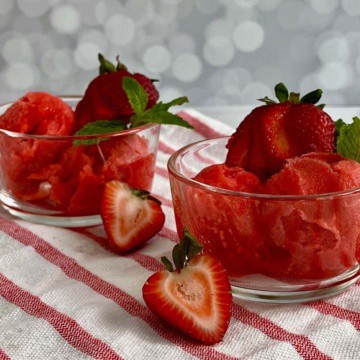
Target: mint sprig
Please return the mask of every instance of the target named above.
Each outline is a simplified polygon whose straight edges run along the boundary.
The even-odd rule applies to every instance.
[[[347,158],[352,159],[360,163],[360,117],[354,117],[352,124],[346,124],[342,119],[336,120],[335,124],[337,132],[337,153]]]
[[[119,120],[98,120],[100,121],[91,122],[85,125],[79,130],[75,134],[75,136],[98,135],[117,132],[126,129],[127,125]],[[74,146],[85,145],[93,145],[98,143],[101,141],[107,140],[107,138],[95,138],[91,139],[82,139],[74,140]]]
[[[177,271],[179,271],[185,267],[189,261],[202,251],[202,246],[188,230],[185,226],[184,230],[184,234],[180,242],[174,246],[172,253],[173,262]],[[166,256],[161,257],[161,261],[165,267],[169,272],[173,272],[174,270],[173,264],[171,262]]]
[[[168,103],[159,102],[151,108],[146,110],[146,108],[148,101],[148,96],[144,88],[134,79],[130,77],[124,77],[122,83],[123,88],[135,113],[130,119],[132,128],[143,125],[147,123],[169,124],[176,125],[191,129],[194,127],[177,115],[169,112],[169,108],[176,105],[181,105],[188,102],[188,97],[182,97],[175,99]]]

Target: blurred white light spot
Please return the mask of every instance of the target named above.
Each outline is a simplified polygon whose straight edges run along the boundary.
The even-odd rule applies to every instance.
[[[215,36],[217,37],[212,37],[208,39],[204,46],[203,53],[205,60],[210,64],[214,66],[222,66],[226,65],[233,59],[235,51],[232,43],[227,37],[219,36]]]
[[[135,26],[133,20],[120,14],[116,14],[107,21],[105,25],[105,31],[106,35],[111,42],[116,45],[126,45],[132,42],[134,38],[135,34]]]
[[[178,12],[178,5],[176,4],[168,3],[164,2],[160,2],[158,6],[157,7],[155,14],[156,15],[153,20],[153,23],[158,24],[172,24],[176,21]]]
[[[155,15],[154,5],[153,2],[149,1],[128,1],[126,4],[126,11],[125,9],[126,14],[130,15],[132,19],[136,19],[136,22],[137,26],[141,26],[142,27],[150,23],[154,19]]]
[[[262,28],[258,23],[251,21],[246,21],[239,24],[236,28],[233,35],[233,39],[236,47],[240,50],[246,52],[251,52],[256,50],[262,46],[264,39],[264,32]]]
[[[14,0],[2,0],[1,3],[0,10],[0,14],[3,15],[4,15],[10,12],[12,9],[14,5]]]
[[[34,69],[30,65],[25,63],[18,62],[16,63],[10,64],[5,74],[5,78],[10,87],[14,89],[22,90],[29,89],[33,85],[35,78],[34,73]]]
[[[95,17],[98,23],[100,24],[104,23],[107,17],[107,13],[108,13],[107,9],[107,5],[105,1],[99,1],[95,7],[94,10]]]
[[[85,30],[79,37],[78,39],[78,43],[92,43],[97,46],[100,50],[101,54],[107,52],[108,46],[108,41],[106,37],[102,32],[95,30]]]
[[[61,79],[71,74],[72,73],[73,65],[69,52],[70,51],[64,51],[64,49],[52,49],[45,51],[41,59],[41,67],[43,71],[49,78],[54,79]]]
[[[269,12],[277,8],[280,4],[281,2],[282,4],[284,0],[259,0],[257,5],[257,9]]]
[[[243,7],[237,6],[235,2],[234,2],[229,1],[227,6],[225,6],[225,18],[234,23],[235,24],[239,24],[244,22],[245,21],[249,21],[257,17],[255,16],[256,9],[252,7],[243,8],[245,7]]]
[[[192,54],[184,53],[175,58],[175,61],[173,62],[172,71],[175,77],[181,81],[186,82],[191,82],[195,80],[200,76],[202,69],[202,65],[198,57]]]
[[[350,56],[350,50],[349,45],[347,41],[344,37],[338,36],[336,37],[329,38],[321,44],[319,50],[318,48],[318,53],[319,57],[322,62],[326,62],[347,61]]]
[[[17,0],[18,6],[23,13],[27,16],[32,17],[38,17],[46,13],[50,6],[51,5],[48,0],[30,0],[32,1],[26,0]]]
[[[34,56],[32,48],[29,42],[26,38],[13,38],[6,41],[2,49],[2,54],[5,59],[8,63],[23,61],[30,62],[33,60]]]
[[[260,0],[235,0],[235,3],[240,6],[244,8],[250,8],[255,6],[259,1]]]
[[[349,69],[347,65],[343,63],[334,62],[332,63],[325,63],[321,69],[319,73],[319,81],[321,86],[326,89],[331,90],[337,90],[345,88],[349,83],[351,79],[351,74]]]
[[[35,32],[28,35],[27,38],[33,48],[36,48],[38,54],[42,53],[47,50],[54,48],[54,46],[51,40],[47,34],[45,33],[44,33]]]
[[[339,3],[339,0],[310,0],[310,4],[312,8],[312,9],[321,14],[327,14],[333,12],[337,7]]]
[[[147,49],[144,54],[143,59],[145,67],[150,70],[154,72],[160,72],[160,73],[165,71],[169,68],[171,61],[171,57],[169,52],[165,47],[158,45],[157,46],[153,46]]]
[[[356,16],[360,15],[360,1],[358,0],[342,0],[341,3],[344,10],[348,15],[352,16]]]
[[[190,15],[191,15],[194,10],[194,2],[192,1],[183,1],[180,7],[178,7],[178,15],[177,15],[179,20],[183,19]]]
[[[280,26],[286,29],[293,30],[303,27],[304,23],[304,19],[302,15],[302,12],[304,9],[302,2],[295,0],[285,1],[277,10],[277,15]]]
[[[301,34],[293,38],[293,39],[290,44],[290,51],[289,51],[291,59],[296,62],[301,63],[307,63],[314,59],[315,58],[315,54],[313,50],[313,45],[314,41],[312,37],[312,36],[305,35]]]
[[[221,4],[219,1],[198,0],[196,0],[195,4],[198,10],[203,13],[206,14],[214,14],[220,8]]]
[[[214,20],[213,20],[206,26],[205,30],[205,34],[207,38],[210,38],[216,36],[222,36],[229,37],[231,38],[234,32],[235,26],[234,28],[234,24],[230,19],[224,18],[219,18]]]
[[[84,43],[80,43],[77,47],[74,52],[74,56],[75,62],[79,67],[80,68],[86,70],[91,70],[95,69],[99,67],[98,56],[98,54],[100,51],[99,47],[93,43],[86,42]]]
[[[189,35],[186,33],[179,33],[169,38],[169,50],[172,55],[175,55],[185,53],[191,53],[195,52],[196,45],[195,42],[194,38]]]
[[[64,4],[66,5],[60,5],[53,9],[50,15],[50,19],[51,23],[55,30],[60,33],[67,34],[71,34],[75,33],[78,29],[80,25],[80,18],[78,10],[74,6]]]

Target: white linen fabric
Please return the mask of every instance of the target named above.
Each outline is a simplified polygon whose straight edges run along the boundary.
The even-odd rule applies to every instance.
[[[177,238],[166,164],[171,153],[186,144],[202,139],[230,135],[235,129],[192,110],[186,110],[180,114],[195,126],[195,131],[170,126],[162,128],[153,192],[162,201],[166,219],[165,227],[141,249],[123,256],[113,253],[107,242],[103,226],[84,229],[64,229],[34,224],[12,218],[2,212],[0,219],[0,359],[173,359],[322,359],[360,359],[360,283],[356,284],[343,294],[327,300],[304,304],[286,305],[274,305],[234,301],[231,323],[223,341],[213,346],[202,345],[183,336],[160,321],[145,305],[141,292],[143,284],[152,273],[161,269],[160,256],[169,255]]]

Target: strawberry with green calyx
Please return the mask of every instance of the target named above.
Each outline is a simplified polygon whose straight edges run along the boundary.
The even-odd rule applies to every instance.
[[[109,60],[105,59],[100,53],[99,57],[100,65],[99,75],[91,81],[86,90],[83,98],[78,104],[75,110],[75,116],[77,129],[79,129],[89,122],[100,120],[109,120],[118,119],[127,122],[129,118],[134,112],[128,100],[125,92],[122,87],[122,79],[125,77],[130,77],[138,81],[148,94],[148,100],[147,107],[149,108],[155,105],[159,97],[159,93],[153,84],[152,80],[141,74],[137,73],[130,73],[125,66],[118,61],[117,65],[112,64]]]
[[[117,66],[106,59],[100,54],[99,56],[100,64],[100,75],[93,80],[89,85],[82,100],[78,104],[75,111],[76,125],[77,132],[74,135],[88,135],[110,133],[112,128],[114,133],[120,129],[115,125],[117,121],[120,127],[126,128],[139,126],[148,123],[171,124],[192,128],[188,123],[178,116],[173,114],[168,111],[170,107],[188,102],[187,97],[180,97],[168,103],[157,102],[159,95],[153,84],[154,81],[141,74],[133,74],[128,71],[126,67],[117,60]],[[80,140],[77,144],[92,144],[93,142],[87,143]]]
[[[346,124],[341,118],[335,122],[337,133],[337,153],[347,158],[360,162],[360,121],[359,117],[354,117],[352,124]]]
[[[319,89],[313,91],[302,97],[297,93],[289,92],[283,83],[278,83],[275,88],[275,93],[279,103],[266,97],[262,100],[266,105],[255,108],[241,123],[227,144],[228,152],[226,164],[230,166],[239,166],[258,175],[261,179],[266,179],[279,170],[289,158],[311,152],[334,152],[336,132],[334,123],[330,116],[323,111],[324,104],[316,106],[323,92]]]
[[[175,246],[172,253],[174,265],[165,257],[160,258],[167,270],[160,271],[152,275],[143,286],[143,299],[152,311],[166,322],[183,333],[206,344],[213,344],[221,341],[228,327],[231,315],[232,299],[231,290],[227,274],[220,261],[210,255],[198,255],[202,249],[201,244],[185,229],[181,242]]]

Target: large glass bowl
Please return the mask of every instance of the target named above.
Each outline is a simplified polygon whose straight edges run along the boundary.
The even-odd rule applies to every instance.
[[[234,296],[243,299],[266,302],[294,302],[309,301],[334,295],[343,291],[355,282],[359,277],[360,243],[360,188],[336,193],[302,196],[280,196],[246,193],[227,190],[207,185],[193,180],[194,176],[208,165],[224,163],[227,151],[226,146],[228,137],[197,142],[178,150],[169,160],[168,165],[177,229],[180,237],[185,226],[203,244],[205,252],[210,253],[218,257],[226,268],[230,277]]]
[[[56,226],[76,227],[97,225],[101,223],[100,212],[101,197],[104,185],[109,180],[119,180],[127,183],[132,187],[151,190],[154,173],[160,126],[156,124],[150,124],[109,134],[85,136],[60,136],[30,135],[8,131],[0,129],[0,198],[3,208],[13,215],[33,222]],[[77,104],[81,97],[61,97],[68,104],[73,107]],[[4,113],[11,104],[7,104],[0,107],[0,114]]]

